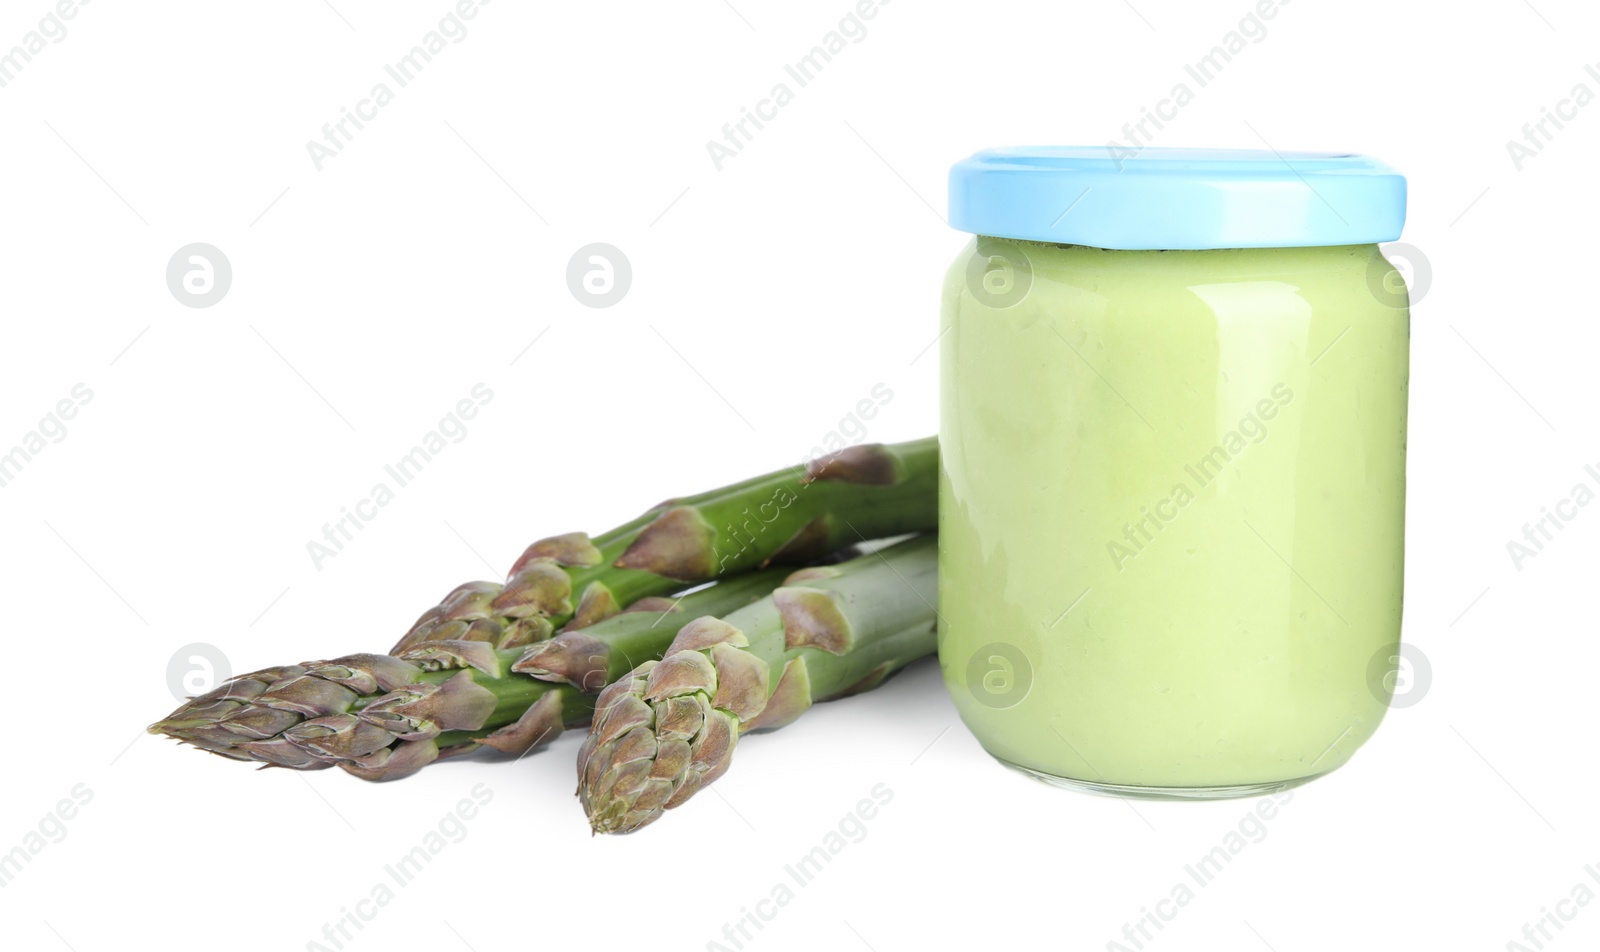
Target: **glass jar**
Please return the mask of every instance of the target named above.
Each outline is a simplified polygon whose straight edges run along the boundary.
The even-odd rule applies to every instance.
[[[952,168],[950,224],[977,236],[949,270],[942,299],[940,658],[946,684],[966,724],[993,756],[1043,780],[1098,792],[1167,798],[1215,798],[1272,792],[1336,769],[1373,733],[1387,708],[1401,620],[1409,318],[1407,292],[1376,244],[1398,238],[1404,217],[1405,179],[1376,161],[1353,155],[1149,149],[1121,158],[1102,149],[1033,148],[984,151]]]

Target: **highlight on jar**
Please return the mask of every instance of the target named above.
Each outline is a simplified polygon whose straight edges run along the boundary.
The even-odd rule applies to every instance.
[[[1146,148],[1131,156],[1099,148],[1031,147],[983,150],[950,170],[949,224],[973,236],[947,272],[942,292],[938,654],[945,682],[962,719],[994,758],[1042,781],[1088,792],[1166,799],[1236,798],[1287,789],[1337,769],[1374,733],[1390,704],[1401,647],[1409,313],[1408,288],[1378,246],[1399,239],[1405,215],[1406,179],[1376,159],[1355,154]]]

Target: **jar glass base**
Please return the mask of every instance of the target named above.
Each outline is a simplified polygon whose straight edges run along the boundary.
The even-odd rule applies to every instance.
[[[1272,794],[1299,786],[1324,775],[1327,771],[1289,780],[1217,786],[1172,787],[1114,784],[1056,776],[997,758],[1004,765],[1051,786],[1103,796],[1151,800],[1218,800],[1254,797]]]

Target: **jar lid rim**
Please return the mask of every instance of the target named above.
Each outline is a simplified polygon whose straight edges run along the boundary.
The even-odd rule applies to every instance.
[[[1399,239],[1405,216],[1406,178],[1376,158],[1348,152],[1279,152],[1274,150],[1131,147],[1113,143],[1102,147],[1040,146],[987,149],[953,165],[949,179],[949,224],[960,230],[980,235],[1131,250],[1290,247],[1365,244]]]

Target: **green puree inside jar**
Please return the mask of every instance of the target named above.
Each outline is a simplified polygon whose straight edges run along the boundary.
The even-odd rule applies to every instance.
[[[1390,701],[1402,610],[1409,305],[1406,289],[1377,246],[1401,235],[1406,180],[1381,162],[1357,154],[1227,150],[1028,147],[982,151],[951,169],[950,224],[975,236],[946,276],[941,314],[940,658],[947,686],[966,724],[995,757],[1044,781],[1095,792],[1165,798],[1221,798],[1281,790],[1338,768],[1373,734]]]
[[[1179,796],[1242,793],[1317,776],[1341,765],[1377,728],[1388,699],[1369,685],[1369,662],[1395,648],[1400,626],[1408,328],[1405,293],[1369,279],[1388,270],[1374,244],[1244,249],[1127,250],[980,237],[949,270],[942,309],[941,660],[960,714],[994,757],[1049,779],[1104,789],[1132,787]],[[1002,266],[973,276],[973,259]]]

